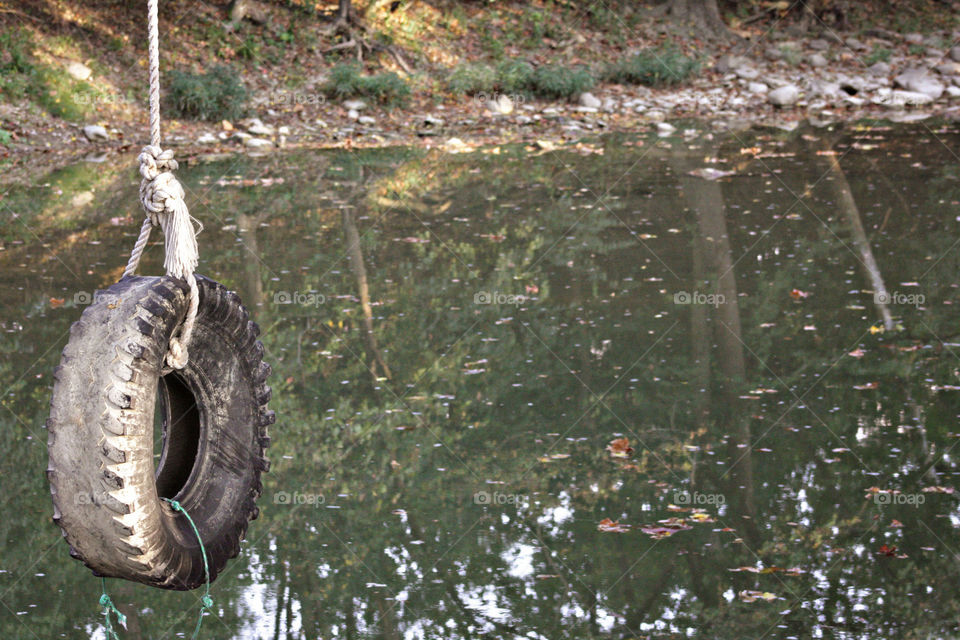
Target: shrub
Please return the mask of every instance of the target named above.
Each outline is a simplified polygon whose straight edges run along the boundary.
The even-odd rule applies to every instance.
[[[534,71],[533,67],[527,62],[522,60],[511,59],[503,62],[498,66],[496,71],[497,85],[495,88],[507,93],[522,93],[529,87]]]
[[[473,94],[483,91],[494,90],[496,83],[496,72],[490,65],[468,63],[458,65],[451,74],[447,81],[448,88],[456,93]]]
[[[359,65],[351,63],[344,63],[335,66],[325,87],[325,92],[338,98],[359,97],[366,97],[374,100],[386,106],[391,106],[405,102],[410,93],[410,88],[406,82],[395,73],[387,72],[369,76],[362,75],[362,71]]]
[[[696,60],[688,57],[671,48],[646,49],[633,56],[609,65],[604,74],[606,80],[620,84],[637,84],[649,86],[673,85],[682,82],[698,70],[699,66]]]
[[[234,119],[242,116],[246,109],[248,94],[237,73],[225,66],[217,66],[205,73],[198,74],[175,70],[171,73],[167,101],[172,114],[179,117],[209,120]]]
[[[571,99],[583,92],[589,90],[594,84],[594,79],[587,68],[581,67],[571,68],[553,64],[540,67],[535,70],[528,81],[528,88],[535,95],[547,98],[556,98]]]

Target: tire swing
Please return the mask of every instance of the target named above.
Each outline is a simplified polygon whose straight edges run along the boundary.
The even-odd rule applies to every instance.
[[[188,590],[206,585],[194,638],[205,610],[210,608],[209,585],[238,552],[249,522],[259,514],[255,502],[262,490],[260,475],[269,468],[263,452],[268,445],[267,427],[275,421],[267,406],[270,395],[259,332],[237,295],[218,283],[193,273],[199,261],[194,225],[183,198],[184,191],[172,173],[178,167],[171,151],[160,150],[157,0],[149,0],[151,144],[140,155],[140,200],[147,217],[121,280],[98,294],[73,327],[56,371],[48,427],[49,478],[54,506],[54,520],[61,528],[73,555],[100,577],[121,578],[165,589]],[[165,277],[134,276],[153,226],[161,226],[165,236]],[[162,421],[162,454],[154,470],[154,416],[158,401]],[[109,638],[116,637],[109,620],[112,612],[123,620],[105,592],[101,598]]]

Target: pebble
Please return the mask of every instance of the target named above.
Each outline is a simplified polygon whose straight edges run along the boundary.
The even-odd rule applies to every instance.
[[[769,91],[769,87],[765,84],[761,82],[750,82],[748,85],[748,89],[751,93],[758,94],[765,94]]]
[[[878,92],[880,104],[897,107],[902,106],[914,106],[928,104],[934,100],[929,94],[904,90],[893,90],[888,96],[884,97],[882,93]]]
[[[86,125],[82,130],[85,137],[92,142],[99,141],[104,141],[109,139],[109,135],[104,127],[99,125]]]
[[[200,136],[197,140],[197,144],[214,144],[218,142],[218,138],[214,134],[207,132]]]
[[[790,106],[796,103],[799,99],[799,89],[795,85],[789,84],[773,90],[768,93],[768,101],[773,105],[782,107],[786,106]]]
[[[918,45],[924,43],[924,38],[922,34],[916,33],[911,33],[903,36],[904,41],[909,44]]]
[[[956,46],[951,49],[949,54],[951,59],[955,62],[960,62],[960,46]]]
[[[883,61],[879,61],[871,65],[867,70],[867,72],[873,75],[879,75],[886,76],[890,74],[891,69],[889,64]]]
[[[826,50],[830,48],[830,43],[823,39],[818,38],[810,41],[807,46],[811,49],[815,51],[822,51]]]
[[[359,117],[359,112],[355,109],[350,109],[348,112],[347,116],[352,120],[357,120]]]
[[[507,95],[499,94],[494,99],[486,101],[486,109],[493,114],[506,115],[512,113],[514,109],[514,103]]]
[[[933,100],[940,98],[944,91],[945,87],[924,69],[910,69],[894,78],[896,85],[908,91],[913,92],[926,94]]]
[[[827,59],[822,55],[818,53],[814,53],[808,57],[808,62],[812,67],[817,68],[821,68],[826,66],[829,64]]]
[[[676,131],[676,128],[672,125],[666,122],[661,122],[657,124],[658,135],[662,136],[666,136],[671,134]]]
[[[367,104],[362,100],[354,99],[350,99],[352,100],[347,100],[342,103],[344,108],[345,108],[349,111],[351,110],[356,111],[360,111],[366,108]]]
[[[272,136],[275,132],[274,127],[258,122],[252,126],[247,127],[247,132],[255,136]]]
[[[373,125],[376,123],[376,119],[374,117],[363,115],[365,116],[360,116],[357,120],[358,124],[369,125]]]

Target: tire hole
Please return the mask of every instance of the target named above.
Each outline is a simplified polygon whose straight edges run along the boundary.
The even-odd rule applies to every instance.
[[[200,418],[196,398],[182,378],[177,373],[171,373],[159,378],[154,424],[154,440],[155,480],[159,497],[173,499],[182,491],[190,476],[197,458],[200,440]]]

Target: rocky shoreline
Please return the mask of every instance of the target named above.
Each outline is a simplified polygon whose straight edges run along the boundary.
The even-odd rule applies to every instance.
[[[382,110],[361,100],[329,101],[316,88],[306,87],[297,94],[305,99],[296,109],[275,109],[278,88],[269,86],[255,87],[251,110],[258,116],[234,122],[208,123],[169,120],[164,123],[164,145],[176,148],[181,157],[242,153],[262,154],[285,148],[345,148],[394,145],[444,146],[449,147],[540,140],[571,140],[608,131],[656,130],[668,136],[684,121],[697,120],[716,130],[759,124],[791,129],[804,120],[819,122],[863,120],[915,121],[934,116],[960,121],[960,31],[902,35],[873,28],[868,36],[844,38],[835,34],[805,41],[782,37],[713,59],[694,80],[680,87],[655,89],[640,86],[602,85],[572,103],[533,101],[517,96],[482,93],[454,100],[418,100],[422,108]],[[23,162],[35,152],[59,151],[103,161],[111,152],[132,152],[146,142],[146,124],[134,116],[129,123],[36,128],[35,135],[24,136],[11,147]]]

